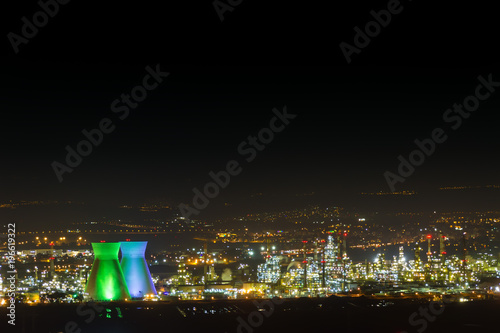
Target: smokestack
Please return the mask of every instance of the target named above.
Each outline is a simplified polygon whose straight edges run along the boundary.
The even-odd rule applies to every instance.
[[[208,269],[207,260],[208,259],[207,252],[207,240],[205,240],[204,245],[204,284],[206,287],[208,280],[207,282],[208,277],[207,273]]]
[[[427,254],[429,262],[430,261],[432,253],[431,248],[431,243],[432,235],[428,234],[430,235],[427,235],[428,245],[428,249]]]
[[[440,255],[443,260],[444,260],[444,256],[446,255],[446,251],[445,244],[446,236],[440,234]]]
[[[55,265],[54,260],[55,262],[54,244],[52,241],[49,245],[50,245],[51,252],[50,263],[49,279],[51,280],[54,279],[55,275]]]
[[[318,258],[319,247],[317,243],[316,242],[316,246],[314,250],[314,261],[317,262]]]
[[[307,241],[303,241],[304,246],[303,251],[304,257],[303,261],[304,267],[304,274],[303,289],[305,290],[307,287],[307,264],[306,247]]]
[[[346,240],[347,234],[345,231],[343,235],[344,236],[342,244],[343,248],[343,252],[342,257],[345,258],[347,257],[347,249]]]
[[[51,280],[54,279],[55,275],[55,262],[54,264],[55,259],[56,258],[52,257],[50,259],[50,278]]]

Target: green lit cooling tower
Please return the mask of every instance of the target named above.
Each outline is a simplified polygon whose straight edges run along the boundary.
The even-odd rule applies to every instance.
[[[94,261],[88,282],[86,287],[86,291],[92,299],[102,301],[131,299],[121,267],[118,260],[118,255],[120,247],[120,243],[91,243],[94,251]]]
[[[122,256],[121,265],[129,291],[133,299],[134,298],[143,298],[147,295],[158,295],[151,277],[150,272],[145,259],[145,253],[147,242],[143,242],[122,242],[121,245]]]

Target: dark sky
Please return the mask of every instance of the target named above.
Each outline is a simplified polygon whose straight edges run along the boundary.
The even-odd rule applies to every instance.
[[[73,1],[60,7],[59,11],[16,55],[6,36],[4,42],[0,99],[2,106],[0,183],[2,200],[44,199],[77,200],[116,203],[161,198],[188,203],[192,187],[201,188],[209,180],[208,171],[220,171],[230,159],[244,160],[236,150],[241,142],[269,124],[273,108],[282,109],[285,104],[289,112],[298,115],[251,163],[242,163],[243,170],[217,198],[217,203],[244,200],[254,193],[264,193],[280,204],[293,195],[315,192],[319,201],[354,193],[390,190],[382,174],[387,170],[396,172],[399,154],[406,156],[415,148],[413,140],[428,138],[435,127],[443,127],[450,136],[399,189],[433,189],[441,186],[500,184],[498,169],[498,130],[500,91],[493,95],[455,132],[443,120],[443,112],[475,91],[478,74],[500,80],[497,45],[498,27],[493,5],[453,3],[440,9],[431,1],[402,2],[404,8],[348,65],[339,47],[341,41],[353,44],[354,26],[362,27],[371,20],[370,11],[387,8],[387,1],[335,5],[329,9],[321,2],[291,4],[286,2],[244,1],[220,21],[210,1],[160,5],[152,0],[129,4]],[[77,167],[59,183],[51,167],[53,160],[64,162],[66,144],[74,147],[83,137],[81,130],[96,128],[103,117],[113,119],[116,129]],[[142,82],[146,67],[157,65],[171,74],[123,121],[110,108],[111,102]],[[4,14],[4,37],[10,32],[20,33],[23,16],[31,17],[39,8],[35,1],[21,1]]]

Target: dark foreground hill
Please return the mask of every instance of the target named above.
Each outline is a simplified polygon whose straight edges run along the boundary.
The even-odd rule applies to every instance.
[[[329,297],[316,299],[306,298],[279,300],[275,302],[259,300],[255,301],[247,300],[184,301],[149,303],[137,302],[97,304],[49,304],[34,306],[18,306],[16,310],[16,324],[15,328],[7,324],[6,307],[0,308],[1,332],[46,333],[68,332],[93,333],[116,332],[121,333],[144,332],[219,332],[251,333],[270,332],[383,332],[388,333],[395,332],[487,332],[496,331],[500,301],[491,300],[486,301],[463,302],[447,304],[441,309],[435,304],[430,305],[429,300],[407,299],[375,300],[362,297],[352,298]]]

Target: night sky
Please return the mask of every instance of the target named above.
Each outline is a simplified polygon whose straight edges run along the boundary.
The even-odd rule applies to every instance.
[[[283,207],[314,191],[313,202],[339,202],[360,192],[390,191],[383,172],[397,172],[398,155],[408,156],[416,147],[413,140],[429,138],[433,129],[441,126],[449,136],[446,142],[437,145],[435,151],[397,190],[431,191],[443,186],[500,185],[498,124],[500,105],[500,87],[455,131],[442,120],[446,110],[475,92],[479,75],[500,81],[497,45],[498,21],[492,4],[473,7],[460,3],[437,9],[431,1],[401,2],[404,8],[348,65],[338,45],[342,42],[353,44],[354,26],[362,27],[372,19],[369,12],[387,8],[387,1],[336,5],[330,9],[320,2],[295,4],[246,0],[220,20],[210,1],[160,6],[154,1],[103,6],[98,2],[72,2],[60,6],[59,12],[16,54],[6,36],[3,43],[0,99],[2,106],[1,134],[0,200],[78,200],[112,205],[162,198],[175,203],[191,201],[193,187],[202,188],[210,179],[207,173],[221,171],[229,160],[239,160],[243,170],[213,202],[213,209],[228,203],[244,202],[257,193],[263,193],[269,206]],[[116,127],[79,165],[60,184],[50,164],[54,161],[64,162],[67,145],[74,147],[84,138],[81,130],[97,128],[102,118],[110,118]],[[297,116],[250,162],[245,162],[237,148],[240,143],[269,125],[273,108],[284,109]],[[123,120],[110,108],[113,101],[142,82],[147,66],[157,66],[170,74]],[[40,8],[35,1],[21,1],[3,14],[4,37],[10,32],[20,33],[23,16],[31,17]]]

